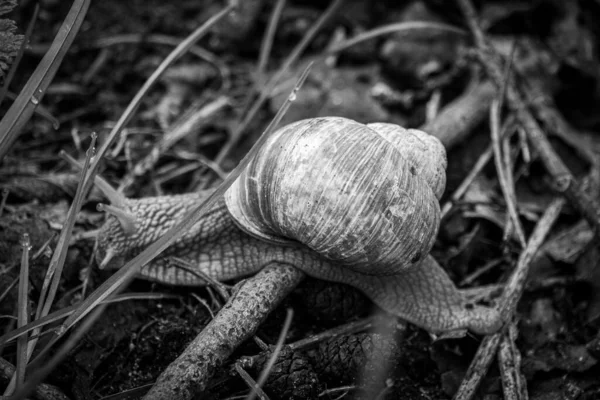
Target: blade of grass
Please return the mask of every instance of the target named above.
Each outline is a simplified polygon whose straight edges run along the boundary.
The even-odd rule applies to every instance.
[[[34,110],[34,114],[41,117],[46,119],[47,121],[51,123],[54,129],[58,129],[60,127],[60,123],[58,119],[52,115],[48,109],[42,105],[38,105]],[[9,91],[6,93],[6,97],[10,100],[16,100],[17,96],[16,94]]]
[[[149,384],[142,385],[131,389],[124,390],[120,392],[115,394],[102,397],[97,400],[126,400],[134,398],[140,398],[152,388],[153,382]]]
[[[86,158],[77,189],[71,206],[67,215],[67,218],[60,235],[43,284],[36,314],[36,319],[47,315],[53,303],[60,280],[73,228],[77,214],[80,209],[84,199],[84,194],[83,187],[85,176],[87,170],[94,152],[96,143],[97,135],[92,132],[90,145],[86,153]]]
[[[21,244],[22,248],[21,268],[20,273],[18,295],[18,320],[17,324],[20,328],[29,322],[29,311],[30,311],[28,294],[29,284],[29,254],[31,247],[29,236],[26,232],[22,238]],[[25,380],[25,372],[28,360],[27,355],[27,343],[28,339],[26,334],[17,340],[17,350],[16,377],[17,387],[22,386]],[[8,396],[12,394],[8,387],[3,395]]]
[[[0,122],[0,161],[4,158],[23,128],[30,118],[34,110],[42,99],[49,85],[53,79],[62,61],[80,28],[90,4],[90,0],[75,0],[50,48],[16,99]]]
[[[270,399],[261,387],[259,387],[253,377],[244,369],[240,363],[236,363],[234,367],[235,371],[237,372],[240,377],[252,391],[252,393],[256,393],[260,398],[262,400],[270,400]]]
[[[39,3],[36,3],[33,14],[27,28],[24,36],[23,41],[17,54],[5,79],[4,84],[0,90],[0,105],[1,105],[8,91],[10,85],[22,58],[25,49],[28,43],[35,25],[39,11]]]
[[[120,196],[116,193],[112,193],[116,191],[102,176],[96,175],[94,178],[94,183],[106,197],[110,200],[111,204],[116,206],[122,208],[126,207],[123,196]],[[73,167],[81,172],[81,171],[85,171],[85,167],[74,158],[62,149],[59,153],[59,157],[60,157],[66,161]]]
[[[88,150],[85,163],[74,199],[68,212],[67,218],[59,236],[56,248],[50,261],[49,266],[43,284],[36,312],[36,320],[47,315],[53,303],[60,281],[75,220],[83,202],[84,197],[83,186],[86,171],[93,153],[95,146],[97,136],[94,132],[91,136],[92,141]],[[29,360],[37,343],[37,339],[33,339],[28,343],[27,356],[27,360]],[[13,378],[7,387],[13,390],[16,382]],[[33,331],[33,336],[37,336],[39,331]]]
[[[91,327],[95,321],[103,312],[106,305],[101,305],[99,308],[95,309],[93,313],[86,318],[78,329],[65,342],[56,352],[56,353],[51,359],[38,369],[31,373],[29,379],[24,384],[22,388],[17,391],[11,400],[22,400],[28,398],[35,390],[38,385],[42,383],[45,378],[53,371],[66,356],[79,342],[84,335]]]
[[[0,293],[0,302],[1,304],[4,299],[16,284],[17,284],[19,279],[17,278],[16,278],[7,286],[6,287],[2,293]],[[2,348],[2,342],[0,342],[0,351]],[[1,355],[1,350],[0,353]]]

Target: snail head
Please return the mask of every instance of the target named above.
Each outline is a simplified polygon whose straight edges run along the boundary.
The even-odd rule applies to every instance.
[[[181,195],[149,197],[138,199],[123,199],[118,206],[100,204],[98,210],[106,212],[107,217],[97,237],[98,247],[96,254],[97,263],[101,269],[109,267],[118,269],[126,261],[134,257],[163,235],[183,217],[204,195],[200,192],[197,196]],[[162,258],[169,257],[171,253],[184,246],[189,235],[185,235],[181,239],[175,242],[171,247],[161,254]]]

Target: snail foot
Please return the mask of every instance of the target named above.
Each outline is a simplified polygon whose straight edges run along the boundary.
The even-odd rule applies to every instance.
[[[498,331],[502,325],[500,314],[496,308],[481,301],[483,297],[473,295],[485,293],[481,290],[459,290],[446,273],[432,257],[428,255],[419,266],[395,275],[381,276],[371,276],[363,275],[349,279],[345,282],[360,289],[366,294],[378,305],[385,310],[435,334],[456,334],[466,330],[479,334],[488,334]]]

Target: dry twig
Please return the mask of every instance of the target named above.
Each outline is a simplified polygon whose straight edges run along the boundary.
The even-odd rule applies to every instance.
[[[526,132],[529,139],[539,154],[541,160],[554,181],[556,190],[564,195],[581,213],[596,232],[600,232],[600,207],[586,194],[581,185],[569,170],[555,151],[538,123],[527,107],[526,99],[514,82],[507,82],[507,89],[508,105],[515,113]],[[476,12],[470,0],[457,0],[475,40],[481,62],[489,76],[498,87],[502,87],[504,81],[502,68],[503,62],[502,58],[489,43],[477,21]]]
[[[184,119],[163,136],[159,142],[155,144],[147,155],[135,164],[135,165],[122,180],[119,186],[118,191],[122,192],[131,186],[135,181],[136,177],[143,176],[154,168],[160,157],[164,153],[180,140],[198,128],[201,123],[206,123],[221,110],[228,105],[229,101],[225,96],[221,96],[197,110],[193,110],[190,114],[186,114]]]
[[[508,321],[512,319],[518,302],[522,295],[531,263],[561,211],[565,203],[564,199],[560,198],[551,203],[538,222],[532,234],[526,247],[520,255],[516,268],[506,285],[500,301],[500,312],[503,320]],[[458,391],[455,395],[454,400],[467,400],[472,398],[479,384],[487,372],[505,332],[505,329],[499,332],[484,338],[474,358]]]
[[[502,337],[499,347],[498,354],[498,362],[501,372],[503,387],[503,395],[506,400],[527,400],[528,396],[526,384],[525,380],[521,372],[521,355],[515,343],[517,338],[517,329],[515,324],[512,323]]]
[[[295,267],[284,265],[274,265],[261,270],[258,274],[244,282],[216,316],[188,346],[184,352],[161,374],[153,388],[145,395],[144,400],[190,399],[207,388],[209,380],[213,374],[227,359],[239,344],[251,337],[270,313],[300,282],[306,276]],[[244,315],[244,323],[240,323],[240,315]]]
[[[506,165],[504,157],[508,155],[502,153],[501,142],[500,122],[501,102],[498,100],[494,100],[490,109],[490,119],[492,142],[492,147],[494,154],[494,159],[497,173],[501,188],[505,199],[510,220],[515,229],[518,238],[523,248],[526,243],[525,235],[519,219],[516,201],[516,197],[510,165]]]

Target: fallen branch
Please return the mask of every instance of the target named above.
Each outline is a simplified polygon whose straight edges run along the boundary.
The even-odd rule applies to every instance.
[[[243,282],[227,303],[216,316],[188,346],[182,354],[161,374],[153,388],[145,395],[144,400],[175,400],[190,399],[207,388],[208,383],[213,374],[228,358],[238,346],[253,335],[272,310],[301,282],[305,275],[295,267],[278,264],[263,269],[259,273]]]
[[[542,245],[551,228],[558,217],[565,203],[564,199],[560,198],[551,203],[538,222],[528,242],[527,246],[520,255],[516,268],[505,288],[500,301],[500,310],[503,321],[509,321],[513,318],[517,304],[521,297],[532,260]],[[473,397],[479,384],[487,372],[491,363],[495,356],[506,329],[485,337],[479,347],[460,387],[453,400],[468,400]]]
[[[465,93],[446,106],[436,118],[420,127],[419,129],[437,137],[448,150],[461,143],[472,133],[475,128],[485,120],[489,114],[489,108],[496,91],[494,87],[490,82],[484,81],[473,86],[467,89]]]

